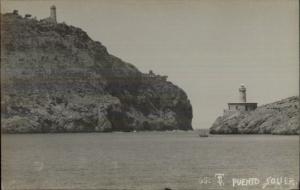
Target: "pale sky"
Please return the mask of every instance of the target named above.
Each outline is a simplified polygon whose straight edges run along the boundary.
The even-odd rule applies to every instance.
[[[238,89],[241,83],[246,84],[248,101],[256,102],[260,105],[298,94],[299,70],[299,11],[298,0],[138,0],[40,0],[2,0],[1,12],[10,12],[14,9],[18,9],[21,15],[28,13],[41,19],[49,16],[49,6],[56,4],[58,21],[81,28],[86,31],[91,38],[104,44],[110,53],[124,60],[133,64],[142,72],[147,72],[151,69],[156,73],[169,76],[169,80],[184,89],[191,101],[193,108],[193,128],[209,128],[218,115],[222,115],[227,103],[238,101]]]

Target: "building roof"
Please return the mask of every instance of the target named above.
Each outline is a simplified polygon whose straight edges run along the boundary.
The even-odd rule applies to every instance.
[[[241,102],[237,103],[228,103],[228,105],[257,105],[258,103],[249,102],[243,103],[244,102]]]

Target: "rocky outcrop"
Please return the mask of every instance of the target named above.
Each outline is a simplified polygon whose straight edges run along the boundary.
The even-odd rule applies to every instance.
[[[1,100],[1,113],[2,132],[12,133],[39,132],[96,132],[119,131],[148,130],[191,130],[192,108],[187,96],[183,90],[162,78],[142,73],[134,66],[108,53],[107,49],[99,42],[92,41],[85,32],[78,28],[61,23],[54,23],[26,18],[16,14],[7,13],[1,16],[1,38],[2,42],[1,55],[1,85],[2,89]]]
[[[215,134],[284,134],[289,135],[300,134],[299,119],[299,97],[292,97],[272,103],[264,105],[259,107],[254,111],[246,112],[237,112],[225,115],[217,118],[210,129],[210,133]]]

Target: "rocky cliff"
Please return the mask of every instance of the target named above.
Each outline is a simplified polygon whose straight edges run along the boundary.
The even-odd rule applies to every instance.
[[[8,13],[1,16],[1,85],[2,89],[1,100],[1,113],[2,132],[11,133],[48,132],[94,132],[148,130],[191,130],[192,108],[188,98],[184,91],[162,77],[141,73],[136,67],[108,53],[107,49],[99,42],[94,41],[81,29],[61,23],[53,23],[23,17],[16,14]]]
[[[230,114],[225,115],[217,118],[210,129],[210,133],[215,134],[285,134],[289,135],[296,134],[300,134],[299,119],[299,97],[292,97],[272,103],[264,105],[259,107],[254,111],[246,112],[238,112]]]

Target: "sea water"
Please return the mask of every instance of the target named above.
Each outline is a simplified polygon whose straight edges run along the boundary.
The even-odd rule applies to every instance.
[[[2,189],[101,189],[116,190],[120,189],[150,190],[163,189],[167,187],[174,190],[221,189],[290,189],[297,185],[299,177],[299,136],[245,135],[213,135],[206,138],[200,138],[196,132],[147,132],[125,133],[83,133],[61,134],[28,134],[2,135]]]

